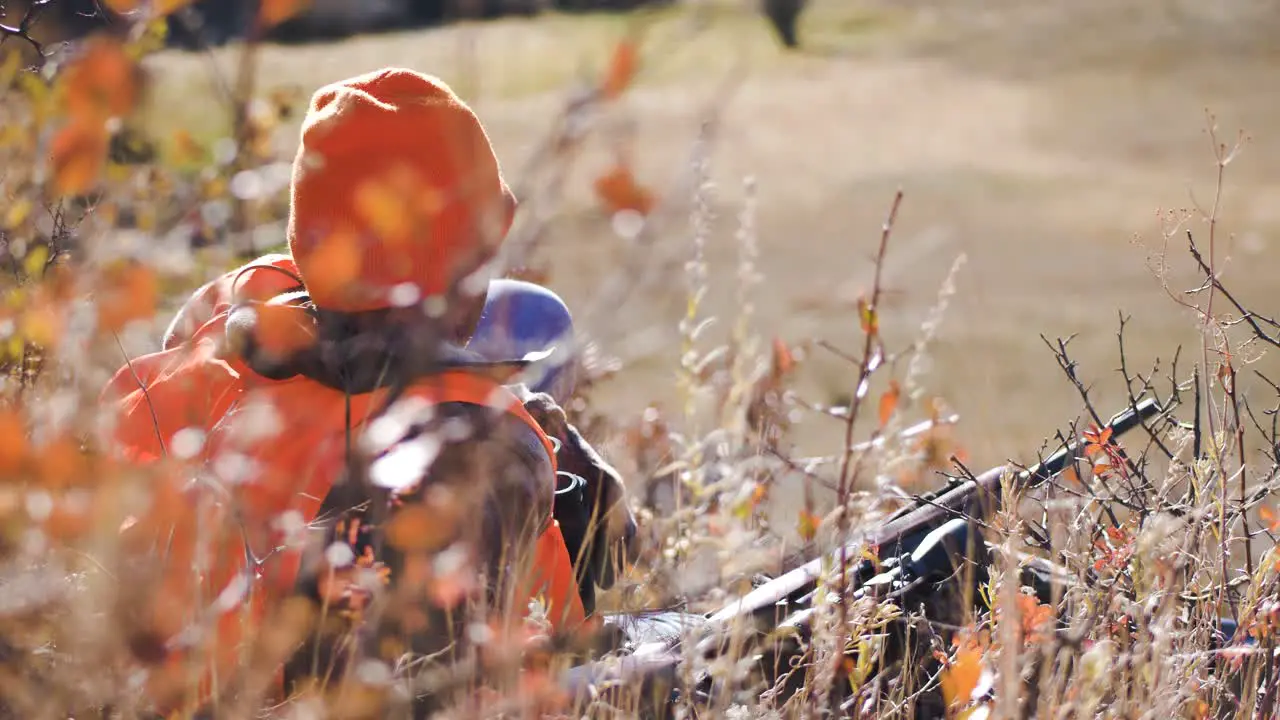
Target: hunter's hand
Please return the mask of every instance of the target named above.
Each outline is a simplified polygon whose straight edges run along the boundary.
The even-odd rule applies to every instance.
[[[636,523],[627,503],[625,486],[619,473],[603,459],[568,421],[565,412],[549,394],[531,392],[522,386],[517,386],[516,391],[528,411],[549,436],[555,437],[562,445],[557,459],[561,470],[581,476],[586,480],[588,500],[593,512],[599,517],[599,529],[595,534],[593,555],[596,559],[596,579],[599,586],[607,589],[614,584],[616,577],[635,556]]]

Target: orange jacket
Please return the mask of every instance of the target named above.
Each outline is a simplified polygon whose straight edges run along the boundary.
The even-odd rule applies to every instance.
[[[123,454],[138,460],[178,457],[199,463],[215,492],[189,504],[189,517],[139,524],[133,532],[162,533],[176,529],[169,543],[169,563],[156,612],[172,612],[186,600],[211,607],[220,596],[213,666],[205,668],[198,700],[203,703],[240,662],[243,638],[252,638],[268,613],[293,590],[301,557],[299,549],[286,549],[281,518],[292,518],[294,526],[311,524],[346,462],[347,418],[355,435],[384,403],[384,390],[349,396],[303,376],[275,381],[254,373],[237,354],[226,352],[224,338],[232,301],[261,300],[298,286],[286,271],[295,269],[287,255],[268,256],[199,289],[171,326],[165,350],[138,358],[119,370],[102,394],[116,414],[115,440]],[[524,587],[528,598],[543,597],[554,628],[568,629],[585,620],[568,554],[557,524],[549,515],[536,542],[533,567]],[[549,493],[554,493],[555,447],[516,396],[494,379],[458,369],[418,380],[402,396],[436,404],[449,402],[500,408],[529,427],[545,449],[553,471]],[[195,528],[204,528],[202,539],[214,548],[211,561],[200,567]],[[239,577],[251,577],[246,593],[233,592]],[[170,663],[170,680],[182,671],[176,659]],[[188,619],[198,608],[183,608]],[[162,695],[168,688],[157,686],[153,691]]]

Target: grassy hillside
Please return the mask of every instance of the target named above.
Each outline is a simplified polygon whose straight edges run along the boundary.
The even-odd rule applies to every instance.
[[[681,172],[702,118],[728,77],[742,77],[721,108],[713,164],[719,220],[706,252],[711,265],[710,312],[728,312],[735,298],[733,229],[744,175],[759,181],[759,240],[765,283],[756,290],[757,330],[793,341],[820,336],[838,344],[850,333],[853,298],[867,286],[870,250],[895,187],[907,193],[888,263],[893,302],[885,323],[904,342],[915,334],[949,268],[962,252],[966,259],[934,351],[929,386],[965,417],[965,441],[985,462],[1025,453],[1078,407],[1042,339],[1077,335],[1072,345],[1089,380],[1115,390],[1117,312],[1130,314],[1130,362],[1146,364],[1196,336],[1190,317],[1178,311],[1148,271],[1147,254],[1162,243],[1159,213],[1208,202],[1216,174],[1205,109],[1217,116],[1220,137],[1232,141],[1237,130],[1262,132],[1228,169],[1221,216],[1233,279],[1246,297],[1258,298],[1270,285],[1256,260],[1274,246],[1276,184],[1266,171],[1280,155],[1280,142],[1264,133],[1280,114],[1280,102],[1263,84],[1280,62],[1245,3],[1234,17],[1199,19],[1192,4],[1183,15],[1137,3],[1094,3],[1049,11],[1017,4],[891,3],[831,0],[814,2],[803,22],[804,51],[784,54],[762,18],[730,2],[633,15],[546,16],[359,37],[326,45],[261,48],[258,85],[306,94],[323,82],[390,63],[437,72],[475,103],[515,181],[577,81],[597,75],[620,36],[646,26],[643,76],[612,118],[633,129],[639,179],[661,189]],[[624,243],[613,235],[589,188],[610,159],[607,141],[595,139],[573,165],[544,246],[556,287],[575,304],[589,329],[629,363],[622,376],[598,395],[606,412],[633,417],[651,400],[673,404],[674,332],[684,301],[675,275],[622,308],[592,315],[603,272],[619,264]],[[153,125],[211,135],[226,132],[228,118],[207,85],[212,67],[231,77],[240,49],[232,46],[210,55],[167,53],[154,57]],[[816,403],[847,395],[849,380],[839,359],[818,351],[802,372],[799,388]],[[660,245],[676,273],[689,236],[678,223]],[[834,438],[820,422],[800,438],[811,449],[827,447]],[[295,144],[296,125],[285,125],[277,138],[284,150]],[[1172,270],[1192,272],[1180,258]]]

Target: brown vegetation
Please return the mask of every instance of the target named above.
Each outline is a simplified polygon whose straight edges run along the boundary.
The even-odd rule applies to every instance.
[[[1241,0],[1214,16],[1197,3],[892,3],[810,2],[803,53],[783,53],[753,8],[681,7],[627,21],[609,16],[506,21],[289,48],[251,44],[186,55],[163,50],[159,18],[67,49],[23,42],[30,22],[6,20],[0,47],[3,292],[0,338],[6,375],[0,412],[0,698],[13,717],[135,717],[141,684],[182,682],[158,671],[171,640],[187,628],[182,603],[151,586],[146,554],[119,541],[119,527],[132,513],[177,502],[163,477],[131,467],[100,447],[95,398],[112,371],[155,345],[176,301],[242,256],[280,245],[299,101],[324,81],[395,63],[437,72],[474,102],[515,181],[524,209],[509,244],[511,272],[548,280],[577,311],[590,379],[569,415],[628,474],[646,547],[624,587],[602,599],[616,609],[717,609],[794,558],[841,546],[944,479],[1018,457],[1024,464],[1074,438],[1087,446],[1071,469],[980,522],[992,559],[987,575],[943,620],[882,597],[848,595],[848,556],[825,570],[789,696],[765,693],[747,663],[689,662],[727,686],[704,717],[813,716],[824,702],[852,717],[1266,717],[1276,713],[1277,518],[1280,317],[1271,294],[1277,137],[1263,137],[1280,114],[1266,83],[1274,69],[1274,17]],[[565,708],[559,655],[529,668],[512,689],[470,694],[464,715]],[[364,675],[356,691],[318,688],[276,714],[317,702],[337,717],[374,717],[394,693]],[[247,664],[251,680],[294,646],[315,620],[286,608]],[[1171,411],[1118,444],[1105,426],[1110,413],[1152,395]],[[1051,599],[1022,593],[1022,569],[1035,556],[1061,568]],[[417,687],[478,687],[484,674],[467,667],[412,679]],[[259,689],[252,680],[226,717],[249,717]],[[263,2],[261,22],[285,21],[293,5]],[[1230,643],[1211,642],[1220,616],[1239,625]],[[897,433],[924,418],[937,427],[907,439]],[[1224,127],[1257,128],[1249,143]]]

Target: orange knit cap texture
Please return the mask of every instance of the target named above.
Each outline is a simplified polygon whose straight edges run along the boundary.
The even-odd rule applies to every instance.
[[[485,131],[472,110],[440,79],[405,69],[388,68],[325,86],[314,94],[301,130],[301,143],[293,168],[290,215],[287,233],[290,251],[315,304],[324,309],[352,312],[385,308],[444,293],[459,277],[496,250],[511,225],[516,203],[504,180]]]

